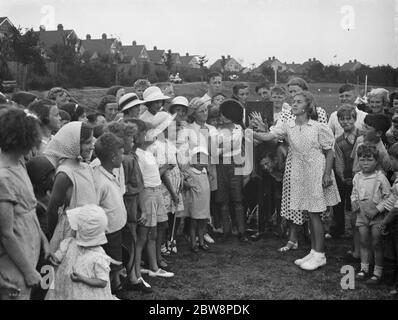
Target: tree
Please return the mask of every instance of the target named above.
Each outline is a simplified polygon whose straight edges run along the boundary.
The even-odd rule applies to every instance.
[[[316,62],[312,64],[311,64],[307,71],[307,74],[310,79],[314,81],[321,81],[324,77],[324,65],[320,62]]]
[[[270,67],[264,66],[261,70],[262,73],[267,81],[271,83],[274,83],[274,74],[275,74],[274,70]]]
[[[207,60],[206,55],[202,55],[204,56],[199,56],[198,59],[197,65],[199,66],[202,72],[201,73],[201,81],[203,81],[203,77],[205,69],[205,65],[208,61],[208,58]]]
[[[142,71],[142,75],[144,76],[148,76],[150,73],[150,65],[148,61],[144,61]]]
[[[24,66],[24,70],[22,82],[22,89],[26,91],[26,86],[28,70],[28,65],[32,64],[35,70],[38,70],[45,73],[45,66],[43,58],[41,54],[41,49],[38,43],[39,39],[38,35],[34,33],[33,29],[27,29],[23,35],[20,29],[13,27],[11,28],[10,45],[10,58],[20,63]]]

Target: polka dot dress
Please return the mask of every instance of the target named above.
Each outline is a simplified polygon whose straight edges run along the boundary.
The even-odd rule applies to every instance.
[[[289,145],[289,149],[286,161],[285,170],[283,180],[282,200],[281,207],[281,216],[288,220],[292,221],[294,223],[299,225],[303,225],[308,219],[308,214],[307,214],[301,210],[294,210],[290,209],[291,197],[291,186],[292,164],[292,153]],[[282,111],[282,113],[280,117],[280,121],[284,123],[288,123],[295,120],[295,116],[291,113],[291,108]],[[317,106],[318,122],[322,123],[327,124],[327,114],[325,110]],[[321,219],[326,219],[328,215],[328,211],[321,214]]]

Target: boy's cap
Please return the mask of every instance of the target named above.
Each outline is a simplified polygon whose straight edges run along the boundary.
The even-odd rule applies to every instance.
[[[87,205],[68,210],[66,212],[71,229],[77,231],[76,238],[78,245],[85,247],[95,246],[102,245],[107,243],[107,239],[105,235],[105,231],[108,225],[108,220],[104,210],[100,207],[92,204],[93,205]]]

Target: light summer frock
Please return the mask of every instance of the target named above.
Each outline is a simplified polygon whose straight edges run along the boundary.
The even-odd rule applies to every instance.
[[[91,247],[85,247],[79,246],[74,238],[66,238],[61,243],[59,248],[55,254],[55,258],[62,263],[56,269],[54,280],[54,288],[50,288],[46,296],[45,300],[116,300],[111,292],[109,275],[110,269],[111,258],[107,256],[104,250],[101,246]],[[86,277],[98,279],[108,282],[105,288],[96,288],[80,282],[73,282],[69,275],[74,272]]]
[[[289,154],[291,161],[290,165],[285,167],[285,173],[282,200],[285,206],[281,216],[298,224],[304,224],[304,218],[303,211],[322,213],[329,206],[333,206],[340,202],[340,199],[333,172],[332,177],[333,184],[326,188],[322,188],[322,179],[326,163],[326,159],[323,151],[332,149],[334,138],[333,134],[328,126],[313,120],[309,120],[307,124],[301,125],[297,125],[293,120],[286,123],[281,122],[276,126],[271,129],[271,132],[282,138],[287,140],[289,144]],[[290,191],[285,193],[287,185]]]
[[[291,190],[290,183],[290,178],[292,170],[292,157],[291,152],[288,152],[283,179],[282,203],[281,204],[281,215],[287,219],[292,221],[296,224],[301,225],[306,221],[307,216],[303,214],[302,210],[294,210],[290,209]],[[293,114],[289,105],[286,105],[281,114],[279,118],[278,123],[287,123],[294,122],[296,118],[294,114]],[[318,116],[318,122],[326,124],[328,123],[327,114],[323,108],[317,107],[316,109]],[[322,218],[326,218],[327,213],[322,214]],[[290,151],[290,145],[289,148]]]

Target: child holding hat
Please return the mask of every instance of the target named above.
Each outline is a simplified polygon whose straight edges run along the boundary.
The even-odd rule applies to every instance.
[[[237,225],[239,235],[238,236],[240,241],[247,242],[248,240],[246,236],[245,229],[244,212],[242,203],[243,183],[243,175],[236,172],[236,168],[242,167],[243,161],[242,154],[243,126],[242,122],[243,116],[243,108],[240,102],[231,99],[227,99],[222,102],[220,106],[220,116],[222,124],[219,129],[219,139],[220,145],[219,149],[220,155],[220,162],[217,166],[217,180],[218,188],[216,194],[216,202],[220,205],[225,239],[229,238],[231,231],[231,227],[229,221],[230,209],[230,203],[233,203],[234,219]]]
[[[86,205],[67,211],[66,214],[71,228],[76,231],[76,238],[67,238],[62,241],[59,248],[55,253],[51,263],[57,266],[54,281],[54,288],[49,290],[45,300],[115,300],[111,292],[109,276],[111,259],[105,252],[102,246],[108,242],[105,233],[108,223],[108,219],[103,209],[95,205]]]

